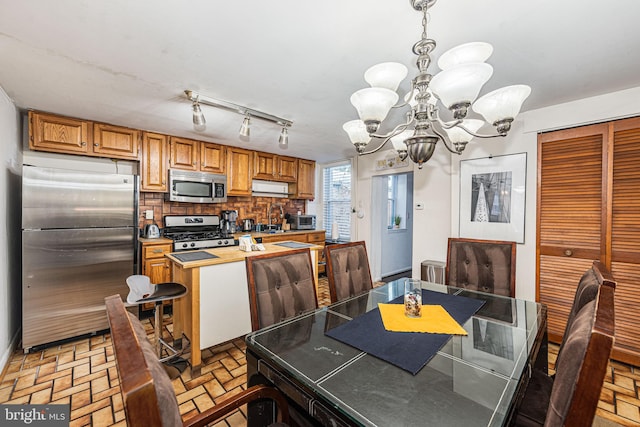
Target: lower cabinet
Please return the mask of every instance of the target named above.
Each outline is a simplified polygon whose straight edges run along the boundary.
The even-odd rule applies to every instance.
[[[159,242],[141,242],[141,251],[142,255],[141,260],[141,274],[148,276],[152,284],[171,282],[172,278],[171,269],[171,261],[165,257],[165,254],[172,252],[172,243],[163,240]],[[144,311],[153,309],[153,303],[142,304],[141,309]],[[165,305],[171,305],[171,300],[164,302]]]
[[[314,245],[325,246],[326,233],[325,230],[314,231],[293,233],[280,233],[262,236],[262,243],[271,243],[283,241],[295,241],[314,244]],[[324,250],[321,251],[318,251],[318,258],[317,273],[325,273]]]

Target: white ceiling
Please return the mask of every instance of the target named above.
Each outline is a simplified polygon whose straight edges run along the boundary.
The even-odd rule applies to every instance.
[[[0,0],[0,85],[20,108],[41,110],[170,134],[312,159],[323,162],[351,157],[355,153],[341,124],[358,116],[348,100],[353,92],[366,86],[362,73],[370,66],[387,60],[405,63],[411,71],[403,86],[405,90],[416,69],[411,47],[421,37],[421,15],[410,6],[409,0],[243,0],[134,0]],[[640,85],[640,24],[640,0],[597,2],[593,0],[440,0],[430,11],[429,34],[438,44],[430,71],[437,73],[436,58],[450,47],[469,41],[488,41],[495,47],[489,62],[495,71],[482,93],[510,84],[523,83],[532,86],[532,93],[523,106],[524,111]],[[254,118],[250,143],[238,140],[241,115],[203,105],[208,130],[199,134],[192,129],[190,104],[182,92],[187,89],[293,120],[287,152],[277,149],[278,126]]]

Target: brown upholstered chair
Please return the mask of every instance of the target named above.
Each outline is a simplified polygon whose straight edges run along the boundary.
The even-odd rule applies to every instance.
[[[325,246],[326,267],[331,303],[347,298],[360,294],[372,289],[373,285],[366,249],[364,241],[339,244]]]
[[[449,238],[446,271],[446,284],[452,286],[512,297],[515,297],[516,242],[484,240],[458,238]]]
[[[615,328],[614,299],[615,282],[608,279],[597,287],[597,296],[583,305],[572,318],[565,333],[562,346],[562,352],[558,354],[555,367],[556,371],[554,376],[543,375],[538,371],[534,371],[516,415],[514,425],[519,426],[591,426],[596,412],[598,402],[614,340]]]
[[[256,330],[266,327],[307,311],[318,308],[316,291],[315,276],[312,265],[310,250],[307,248],[288,251],[246,257],[247,282],[248,283],[252,330]]]
[[[570,329],[575,317],[582,307],[591,301],[595,300],[598,294],[599,286],[606,285],[615,288],[616,283],[613,277],[606,267],[598,260],[592,262],[592,267],[585,271],[579,282],[574,295],[574,299],[572,305],[565,327],[565,333]],[[557,356],[559,358],[563,351],[564,339],[560,345]]]
[[[183,422],[172,384],[160,361],[159,361],[142,325],[138,318],[127,311],[119,295],[105,297],[106,308],[123,399],[126,420],[128,427],[166,426],[204,426],[218,421],[226,417],[234,410],[252,401],[269,399],[274,402],[272,414],[272,426],[285,426],[289,419],[288,405],[285,397],[276,388],[259,385],[252,387]]]

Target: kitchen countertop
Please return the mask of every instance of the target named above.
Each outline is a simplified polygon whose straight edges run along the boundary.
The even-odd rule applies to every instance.
[[[177,265],[183,268],[188,269],[241,261],[248,257],[269,253],[284,252],[292,249],[278,245],[284,242],[277,243],[264,243],[266,251],[253,251],[249,252],[241,251],[238,246],[231,246],[227,247],[203,249],[201,251],[209,253],[216,256],[217,258],[184,262],[180,261],[170,253],[164,255]],[[309,250],[322,250],[323,246],[309,243]],[[269,234],[267,233],[251,233],[254,234]],[[190,252],[197,252],[195,251],[186,251],[183,253]],[[301,242],[295,242],[297,245]],[[245,233],[237,235],[244,235]]]
[[[236,240],[241,236],[249,234],[254,238],[272,236],[294,235],[307,234],[317,232],[325,232],[325,230],[317,229],[312,230],[291,230],[280,232],[273,233],[265,232],[238,232],[233,235]]]
[[[173,241],[174,240],[163,237],[155,238],[149,238],[139,237],[138,241],[141,243],[173,243]]]

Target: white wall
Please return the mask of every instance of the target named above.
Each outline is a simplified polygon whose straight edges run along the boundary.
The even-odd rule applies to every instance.
[[[640,115],[640,87],[522,113],[513,124],[511,132],[506,138],[475,140],[470,143],[462,156],[450,155],[440,143],[433,158],[420,171],[416,166],[380,172],[375,170],[376,160],[384,158],[388,151],[357,158],[358,172],[356,183],[356,198],[366,212],[365,218],[357,220],[357,239],[367,241],[367,247],[371,248],[371,226],[369,221],[371,194],[371,177],[380,174],[401,172],[414,168],[414,208],[413,277],[420,277],[421,261],[428,259],[446,261],[447,237],[459,237],[459,160],[525,152],[527,153],[525,228],[525,244],[517,244],[516,297],[535,301],[536,285],[536,219],[537,175],[537,132],[552,130]],[[415,206],[420,203],[424,204],[424,210],[416,210]]]
[[[0,86],[0,170],[0,200],[5,208],[0,210],[0,372],[4,368],[18,340],[21,315],[21,269],[19,260],[20,248],[20,190],[21,186],[20,173],[22,160],[20,149],[20,115],[12,101]]]
[[[363,218],[355,218],[356,224],[356,240],[365,240],[370,259],[373,259],[372,255],[380,252],[381,248],[371,238],[371,201],[372,177],[382,175],[394,174],[412,171],[414,172],[413,184],[414,188],[413,207],[413,232],[412,263],[413,277],[420,278],[420,263],[424,260],[446,260],[447,241],[451,224],[450,158],[447,151],[439,146],[432,159],[420,170],[416,165],[409,161],[409,165],[404,167],[382,170],[376,170],[376,162],[388,156],[391,150],[383,150],[375,154],[357,157],[356,202],[356,209],[362,208],[365,214]],[[415,207],[419,202],[425,207],[421,210],[416,210]]]
[[[471,142],[462,156],[463,159],[486,157],[490,154],[494,155],[527,152],[525,232],[525,244],[517,244],[516,297],[535,301],[536,287],[536,212],[537,182],[537,134],[544,131],[578,126],[586,124],[606,121],[629,116],[640,115],[640,87],[526,112],[519,116],[508,137]],[[454,172],[452,176],[452,219],[451,236],[458,236],[458,221],[457,216],[459,200],[459,161],[454,161],[452,166]]]

